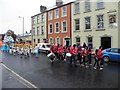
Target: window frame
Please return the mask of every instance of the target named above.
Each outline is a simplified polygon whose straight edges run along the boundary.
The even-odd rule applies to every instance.
[[[41,29],[41,35],[45,34],[44,33],[44,26],[42,24]]]
[[[50,34],[52,34],[53,33],[53,26],[51,22],[49,25],[49,33]],[[50,25],[52,25],[52,28],[50,28]],[[51,31],[52,29],[52,32],[50,32]]]
[[[79,14],[80,13],[80,3],[78,2],[74,4],[74,14]],[[76,8],[77,3],[79,6],[79,7]],[[77,11],[79,12],[76,12]]]
[[[55,31],[53,32],[58,33],[59,33],[59,22],[56,22],[55,25]],[[58,28],[57,26],[58,29],[58,32],[56,32],[56,24],[58,24]]]
[[[102,0],[103,1],[97,0],[96,3],[96,8],[97,10],[105,8],[104,7],[104,1]],[[98,6],[102,4],[102,6],[98,7]]]
[[[64,21],[62,21],[62,33],[68,32],[67,31],[67,21],[66,20]],[[63,31],[63,27],[64,29],[63,24],[65,22],[66,22],[66,31]]]
[[[40,35],[40,27],[38,25],[37,30],[37,35]]]
[[[85,30],[90,30],[91,30],[91,17],[89,16],[85,17],[84,18],[84,22],[85,28],[84,26]],[[86,23],[86,19],[89,18],[89,24]],[[87,29],[87,25],[89,25],[90,28],[88,29]]]
[[[53,18],[53,12],[51,10],[49,13],[49,20],[52,20]]]
[[[63,6],[62,9],[62,17],[66,17],[67,16],[67,6]],[[64,7],[66,10],[66,11],[63,11]],[[64,14],[65,12],[65,16]]]
[[[104,29],[105,27],[104,18],[104,14],[99,14],[101,15],[96,15],[97,21],[97,26],[96,24],[97,28],[98,29]],[[99,21],[98,20],[98,16],[103,16],[102,21],[101,20],[100,23],[102,22],[103,24],[103,26],[99,28],[98,25]]]
[[[80,19],[78,18],[76,19],[74,19],[75,29],[75,31],[80,31]],[[79,20],[79,24],[76,25],[76,20]],[[79,26],[79,30],[76,30],[76,26]]]
[[[91,50],[93,47],[93,37],[92,36],[88,36],[87,39],[87,44],[88,46],[91,45]],[[91,38],[92,41],[90,43],[88,39],[89,38]]]
[[[58,19],[59,18],[59,9],[56,9],[55,12],[55,19]],[[56,12],[57,10],[58,12],[58,13]]]
[[[84,8],[85,12],[87,12],[91,11],[91,5],[90,0],[85,0],[84,4]],[[88,5],[88,3],[89,3],[89,4]],[[88,9],[88,7],[89,7],[89,8]]]

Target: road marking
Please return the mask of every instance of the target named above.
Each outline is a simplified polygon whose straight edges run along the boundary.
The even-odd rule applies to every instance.
[[[41,90],[39,88],[27,80],[22,77],[18,74],[6,66],[5,64],[1,63],[1,67],[2,66],[13,74],[13,75],[10,76],[13,76],[14,75],[15,78],[25,85],[29,88],[34,88],[32,89]]]

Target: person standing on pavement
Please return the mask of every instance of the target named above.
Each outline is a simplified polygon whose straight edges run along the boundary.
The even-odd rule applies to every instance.
[[[98,54],[96,55],[98,55],[98,59],[100,62],[100,70],[104,69],[103,68],[104,60],[103,62],[102,56],[103,52],[102,54],[102,47],[100,46],[98,50]]]
[[[36,43],[35,50],[35,54],[37,58],[38,56],[38,47]]]
[[[82,62],[82,47],[80,45],[77,50],[78,54],[78,58],[80,66],[81,66]]]
[[[70,52],[72,55],[72,57],[70,61],[71,66],[72,64],[72,60],[73,58],[74,64],[74,66],[77,67],[76,62],[77,51],[76,44],[74,44],[72,48],[72,45],[70,48]]]

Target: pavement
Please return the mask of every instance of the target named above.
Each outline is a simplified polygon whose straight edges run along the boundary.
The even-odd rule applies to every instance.
[[[120,64],[112,62],[113,63],[105,63],[104,68],[102,71],[98,70],[93,70],[93,67],[86,68],[78,66],[77,68],[75,67],[69,67],[68,63],[66,62],[62,62],[60,63],[56,62],[53,64],[52,65],[49,59],[48,59],[46,55],[41,53],[37,59],[35,56],[31,56],[31,57],[27,59],[23,58],[20,58],[18,55],[16,56],[11,55],[7,53],[2,53],[2,58],[4,66],[5,65],[9,68],[15,72],[23,78],[27,80],[37,87],[42,89],[47,88],[110,88],[118,88],[119,84],[120,66]],[[3,87],[5,87],[14,86],[14,82],[18,82],[13,80],[13,84],[11,83],[13,85],[9,85],[9,79],[4,79],[3,82]],[[18,87],[23,87],[24,89],[24,84],[23,86],[18,84]],[[7,73],[3,71],[3,76]],[[8,77],[10,76],[5,76]],[[2,77],[4,78],[6,77]],[[16,84],[15,86],[17,86]]]

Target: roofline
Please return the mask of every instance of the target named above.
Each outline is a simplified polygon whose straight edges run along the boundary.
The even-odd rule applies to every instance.
[[[40,15],[44,13],[48,12],[57,8],[59,8],[66,5],[70,4],[75,2],[76,1],[71,1],[71,2],[58,6],[44,11],[45,12],[41,12],[30,17],[32,18],[38,15]]]

